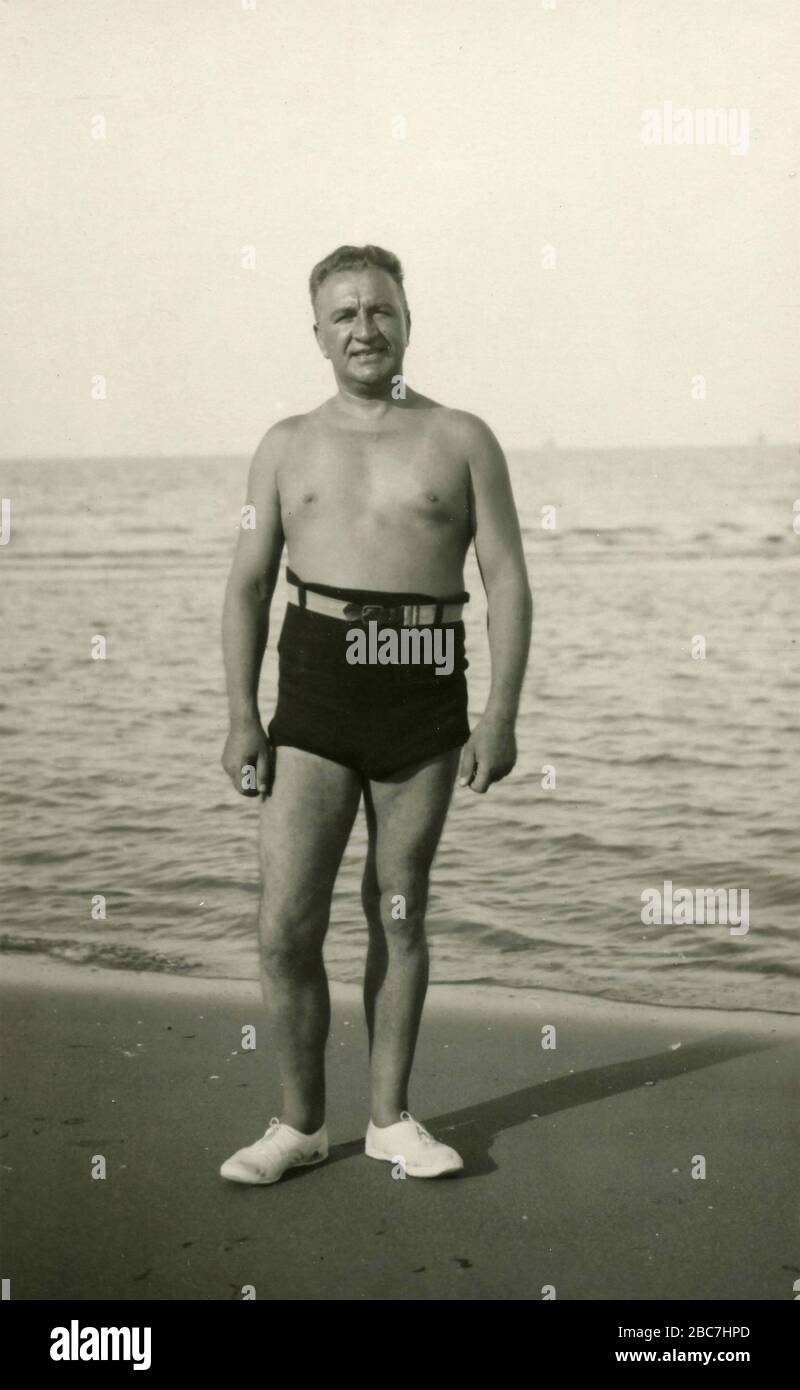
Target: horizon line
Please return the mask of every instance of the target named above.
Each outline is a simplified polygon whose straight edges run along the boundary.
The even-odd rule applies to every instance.
[[[702,451],[736,449],[800,448],[800,438],[794,440],[772,439],[737,441],[725,441],[718,443],[594,444],[560,444],[555,440],[533,445],[507,445],[504,452],[509,455],[522,453],[561,454],[596,452],[613,452],[672,451],[685,450]],[[130,453],[22,454],[0,455],[0,463],[98,462],[125,461],[191,461],[218,462],[226,460],[251,460],[255,451],[231,451],[221,450],[209,452],[158,453],[152,452]]]

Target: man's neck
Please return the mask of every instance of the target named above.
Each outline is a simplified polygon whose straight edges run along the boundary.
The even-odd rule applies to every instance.
[[[393,410],[402,405],[404,401],[392,398],[392,384],[388,383],[386,387],[370,395],[356,395],[340,385],[334,402],[337,409],[352,418],[372,422],[380,421]]]

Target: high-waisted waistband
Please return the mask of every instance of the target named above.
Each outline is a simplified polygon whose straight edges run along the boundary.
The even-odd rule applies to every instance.
[[[391,606],[413,604],[455,604],[469,602],[470,594],[465,591],[450,595],[438,596],[420,592],[370,590],[341,587],[302,581],[288,565],[286,571],[286,581],[302,589],[341,600],[364,604],[374,603],[383,606]]]

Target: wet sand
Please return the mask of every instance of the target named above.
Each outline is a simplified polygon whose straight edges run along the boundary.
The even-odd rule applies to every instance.
[[[13,1299],[233,1300],[252,1288],[257,1299],[542,1299],[551,1287],[559,1300],[792,1299],[799,1269],[794,1224],[800,1061],[800,1019],[786,1015],[665,1009],[548,993],[431,988],[414,1073],[412,1112],[465,1157],[465,1173],[436,1181],[393,1178],[391,1167],[362,1154],[368,1107],[366,1035],[358,990],[336,985],[328,1062],[329,1161],[267,1187],[239,1187],[218,1178],[220,1161],[261,1134],[278,1107],[277,1087],[257,985],[67,966],[6,955],[0,992],[2,1047],[0,1261]],[[258,1047],[242,1050],[242,1027],[255,1024]],[[556,1049],[542,1049],[542,1028],[555,1025]]]

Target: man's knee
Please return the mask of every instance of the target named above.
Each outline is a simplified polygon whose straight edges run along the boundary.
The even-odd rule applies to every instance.
[[[379,891],[379,898],[381,922],[388,939],[402,944],[415,941],[423,934],[428,894],[428,872],[417,869],[411,872],[407,870],[382,876]]]
[[[260,947],[261,964],[266,975],[271,979],[298,980],[317,974],[322,966],[323,958],[321,942],[303,938],[294,938],[288,934],[273,934],[262,939]]]
[[[311,900],[306,902],[280,903],[265,897],[262,902],[260,914],[260,952],[262,967],[268,975],[274,978],[296,978],[318,971],[322,960],[322,949],[327,921],[328,905]]]

